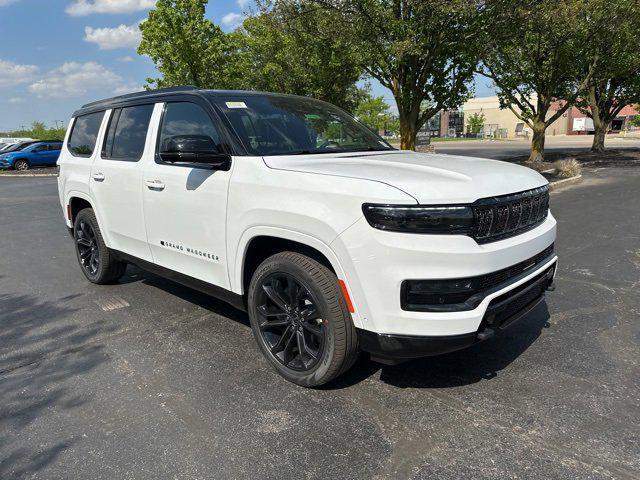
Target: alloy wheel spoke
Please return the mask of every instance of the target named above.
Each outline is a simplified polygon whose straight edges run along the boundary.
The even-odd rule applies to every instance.
[[[290,321],[286,318],[282,318],[284,319],[270,320],[265,320],[259,324],[259,328],[262,330],[273,328],[286,326],[290,324]]]
[[[290,324],[284,331],[282,335],[278,340],[275,345],[271,346],[271,350],[274,355],[278,354],[283,351],[288,341],[292,335],[293,331],[293,328]]]
[[[316,305],[310,304],[303,310],[300,313],[306,322],[316,320],[319,318],[319,312],[315,306]]]
[[[77,243],[82,246],[85,247],[90,248],[92,245],[91,241],[83,237],[77,239]]]
[[[287,290],[286,290],[290,305],[295,308],[297,306],[296,299],[298,294],[302,287],[297,284],[292,278],[288,278],[287,281]]]
[[[296,335],[297,341],[298,351],[300,355],[300,358],[305,367],[309,366],[313,361],[317,359],[317,352],[315,352],[307,345],[306,339],[302,330],[298,330]],[[308,361],[305,361],[304,356],[310,357]]]
[[[312,322],[303,322],[302,321],[301,326],[310,333],[315,336],[320,336],[321,334],[321,326],[314,321],[310,321]]]
[[[272,302],[278,306],[283,312],[287,312],[290,308],[288,304],[280,294],[276,290],[273,286],[269,285],[263,285],[263,289]]]

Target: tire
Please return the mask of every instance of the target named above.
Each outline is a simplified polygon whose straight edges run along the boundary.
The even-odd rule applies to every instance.
[[[85,208],[78,213],[74,222],[73,234],[77,258],[83,273],[90,282],[97,284],[109,284],[115,282],[125,273],[127,263],[117,260],[105,244],[98,225],[94,212],[91,208]]]
[[[19,159],[14,162],[13,169],[21,171],[28,170],[30,167],[28,160],[24,159]]]
[[[357,358],[358,352],[357,334],[336,275],[319,262],[297,252],[281,252],[268,258],[256,269],[251,280],[248,293],[248,307],[251,327],[261,351],[274,368],[286,379],[301,386],[314,387],[327,383],[351,367]],[[297,291],[296,284],[301,288]]]

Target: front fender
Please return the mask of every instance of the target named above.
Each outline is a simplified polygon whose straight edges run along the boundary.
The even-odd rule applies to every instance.
[[[230,282],[232,289],[235,293],[244,294],[243,287],[243,279],[244,263],[248,247],[252,239],[261,236],[269,236],[297,242],[308,246],[317,250],[327,258],[336,273],[338,278],[344,282],[348,290],[351,291],[348,278],[346,276],[340,260],[331,247],[322,241],[312,236],[284,228],[267,226],[254,226],[247,229],[243,232],[237,245],[237,249],[229,268]],[[361,327],[361,323],[357,305],[353,304],[355,312],[351,314],[356,327]]]

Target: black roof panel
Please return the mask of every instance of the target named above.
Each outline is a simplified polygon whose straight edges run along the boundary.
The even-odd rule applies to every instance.
[[[191,93],[199,95],[212,96],[216,97],[223,96],[295,96],[291,95],[267,92],[236,90],[215,90],[203,89],[193,86],[180,86],[168,88],[142,91],[109,98],[85,104],[78,110],[73,113],[73,117],[105,110],[131,102],[149,99],[157,102],[168,96]]]

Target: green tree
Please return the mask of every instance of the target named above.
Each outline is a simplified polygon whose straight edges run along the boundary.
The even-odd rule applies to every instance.
[[[234,84],[229,84],[230,77],[225,75],[233,45],[219,27],[204,17],[207,0],[158,0],[155,8],[149,12],[148,19],[140,24],[142,40],[138,48],[138,54],[149,56],[162,76],[158,78],[147,78],[148,85],[159,88],[180,85],[192,85],[203,88],[234,88]]]
[[[471,95],[471,82],[477,62],[479,45],[478,41],[483,17],[480,10],[482,3],[465,0],[313,0],[316,4],[321,5],[345,42],[354,45],[367,75],[376,79],[392,92],[399,112],[401,148],[414,149],[416,134],[425,122],[442,109],[456,108]],[[432,108],[420,109],[424,101],[429,101]]]
[[[467,124],[467,129],[468,133],[478,134],[483,128],[485,121],[485,114],[477,112],[468,117]]]
[[[588,70],[593,64],[593,74],[585,95],[577,101],[578,108],[594,122],[594,133],[592,151],[601,152],[605,150],[605,135],[612,122],[625,106],[640,101],[640,4],[635,0],[619,0],[612,2],[601,0],[587,0],[586,9],[588,13],[584,21],[587,26],[589,41],[585,43],[585,52],[581,56],[584,64],[583,70]]]
[[[384,129],[388,129],[393,120],[389,110],[389,106],[385,101],[383,96],[374,97],[369,93],[356,107],[353,114],[361,121],[377,132]]]
[[[580,64],[580,53],[588,39],[582,22],[584,5],[582,0],[523,0],[516,2],[509,0],[485,0],[485,12],[491,21],[487,23],[485,47],[482,60],[481,73],[491,79],[497,87],[501,108],[508,108],[532,129],[533,133],[529,162],[539,162],[543,160],[546,129],[568,109],[584,91],[590,80],[593,69],[590,65],[585,72]],[[555,112],[551,113],[551,107],[557,100],[564,100]]]
[[[337,27],[318,5],[311,2],[293,2],[281,1],[262,3],[259,13],[246,19],[243,23],[238,41],[240,47],[236,70],[243,73],[247,87],[252,89],[310,96],[338,105],[350,111],[358,104],[360,93],[355,85],[363,72],[358,59],[359,53],[353,45],[340,34]]]
[[[66,132],[65,127],[53,127],[51,128],[47,127],[45,123],[40,121],[34,121],[30,128],[15,130],[16,131],[1,132],[0,136],[13,137],[29,138],[45,140],[63,140]]]

